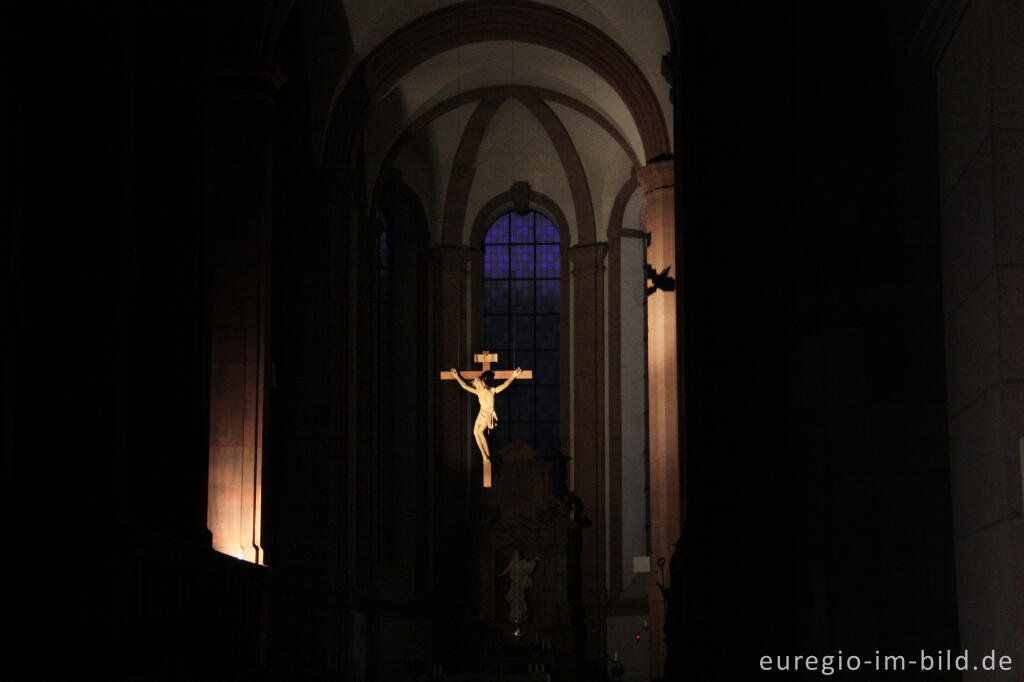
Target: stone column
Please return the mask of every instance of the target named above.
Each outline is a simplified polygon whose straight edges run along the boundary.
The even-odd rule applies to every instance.
[[[444,381],[438,390],[440,451],[439,470],[434,472],[438,517],[435,555],[437,563],[435,567],[436,583],[455,604],[462,605],[466,598],[466,568],[473,568],[473,557],[468,554],[465,532],[469,529],[467,522],[467,450],[472,440],[468,427],[468,410],[475,406],[475,400],[452,381]],[[457,245],[439,245],[434,247],[434,263],[436,294],[437,366],[431,374],[432,380],[438,381],[438,368],[469,368],[474,350],[467,347],[469,265],[471,258],[470,248]],[[474,452],[469,485],[480,487],[482,475],[479,455]]]
[[[639,171],[638,180],[645,193],[644,229],[650,240],[646,260],[658,273],[670,267],[669,274],[676,279],[676,291],[657,290],[648,297],[648,365],[651,555],[652,569],[648,591],[650,610],[649,622],[652,648],[651,673],[653,679],[663,675],[666,650],[664,636],[664,603],[657,582],[662,578],[656,562],[663,557],[667,562],[671,557],[681,529],[680,402],[679,349],[677,323],[677,297],[681,295],[681,279],[676,260],[674,164],[672,160],[653,161]]]
[[[356,421],[353,425],[354,438],[350,455],[353,505],[351,521],[354,533],[350,551],[354,552],[354,586],[362,594],[372,594],[377,580],[376,569],[377,493],[377,436],[379,425],[377,381],[378,264],[379,240],[383,227],[375,218],[366,218],[360,195],[352,195],[352,223],[355,227],[352,233],[352,276],[350,290],[351,331],[356,335],[351,344],[351,408]]]
[[[206,277],[208,289],[210,345],[210,441],[207,520],[215,550],[256,563],[263,563],[260,543],[263,418],[267,356],[271,218],[271,146],[273,98],[283,79],[276,71],[232,69],[216,74],[212,112],[212,138],[209,145],[211,218],[206,237]]]
[[[351,357],[355,335],[353,319],[356,315],[353,298],[352,273],[356,271],[357,250],[350,247],[358,218],[352,191],[357,179],[351,170],[327,163],[320,167],[314,194],[318,199],[314,220],[322,223],[328,250],[328,300],[338,302],[329,306],[327,313],[329,348],[328,378],[329,434],[327,478],[337,484],[327,486],[327,493],[328,581],[331,589],[351,588],[356,574],[356,485],[355,468],[358,436],[354,405],[357,401],[354,361]]]
[[[572,467],[575,493],[583,503],[583,513],[591,523],[583,528],[581,542],[581,594],[589,636],[587,655],[590,665],[605,669],[606,624],[605,619],[606,596],[605,447],[605,356],[605,318],[604,283],[608,246],[605,242],[569,248],[569,259],[572,265],[572,316],[573,330],[572,363],[573,393],[572,400],[573,432]]]
[[[936,1],[931,4],[915,39],[917,50],[932,61],[936,69],[948,409],[960,646],[980,656],[993,650],[1012,659],[1014,667],[1024,658],[1024,623],[1019,606],[1024,598],[1024,415],[1024,85],[1024,6],[1009,0],[978,0],[971,2]],[[966,671],[964,680],[1019,680],[1019,671]]]

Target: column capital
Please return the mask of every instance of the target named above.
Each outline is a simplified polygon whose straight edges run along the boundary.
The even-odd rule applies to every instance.
[[[645,193],[649,194],[660,189],[675,187],[675,166],[674,159],[670,156],[664,156],[650,161],[637,172],[637,180]]]
[[[572,246],[568,250],[568,257],[575,270],[581,270],[601,268],[605,268],[605,259],[608,252],[608,244],[605,242],[598,242],[593,244]]]
[[[434,244],[431,249],[434,260],[439,266],[442,271],[449,271],[464,272],[468,270],[468,266],[472,257],[472,251],[468,246],[460,245]]]
[[[218,96],[248,98],[273,102],[277,92],[287,79],[278,65],[268,66],[221,65],[213,70],[214,93]]]

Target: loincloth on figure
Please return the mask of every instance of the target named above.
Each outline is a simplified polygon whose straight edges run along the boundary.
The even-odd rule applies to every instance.
[[[487,431],[489,432],[495,428],[498,420],[496,411],[486,412],[482,409],[477,419],[477,424],[483,423]]]

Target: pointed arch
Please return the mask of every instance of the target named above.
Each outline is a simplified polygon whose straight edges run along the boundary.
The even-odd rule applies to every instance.
[[[481,143],[488,127],[498,109],[507,98],[502,96],[496,96],[483,99],[471,115],[462,135],[452,165],[445,197],[442,230],[442,243],[457,244],[461,243],[465,214],[475,172],[475,164]]]
[[[443,8],[427,14],[398,30],[377,46],[344,84],[339,84],[332,105],[331,121],[325,142],[329,150],[341,153],[344,161],[353,153],[355,135],[371,105],[380,101],[403,76],[425,60],[448,50],[474,43],[501,40],[524,42],[555,50],[579,61],[605,80],[622,99],[638,128],[646,159],[671,152],[665,117],[649,83],[641,70],[615,41],[594,26],[565,11],[547,5],[521,0],[486,1],[475,0]]]
[[[596,240],[596,228],[592,198],[581,159],[567,131],[553,110],[541,99],[528,90],[516,90],[510,93],[485,98],[473,113],[460,141],[452,166],[448,187],[444,202],[444,215],[442,229],[442,243],[457,244],[462,242],[468,201],[472,185],[477,155],[488,125],[506,99],[513,97],[523,103],[542,125],[558,155],[568,182],[576,217],[576,235],[578,243],[590,243]]]
[[[612,137],[637,170],[642,165],[635,152],[622,133],[602,114],[588,105],[573,97],[557,91],[535,86],[513,85],[499,85],[474,89],[451,97],[438,103],[419,116],[396,137],[385,155],[378,173],[378,179],[374,186],[374,202],[381,191],[383,178],[398,158],[405,147],[415,135],[439,118],[463,105],[491,97],[515,97],[522,101],[531,95],[545,102],[553,102],[567,107],[585,116],[599,126]]]

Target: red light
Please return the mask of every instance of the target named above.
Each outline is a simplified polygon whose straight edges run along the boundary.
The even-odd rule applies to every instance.
[[[638,642],[640,639],[640,634],[639,632],[635,634],[635,637]]]

